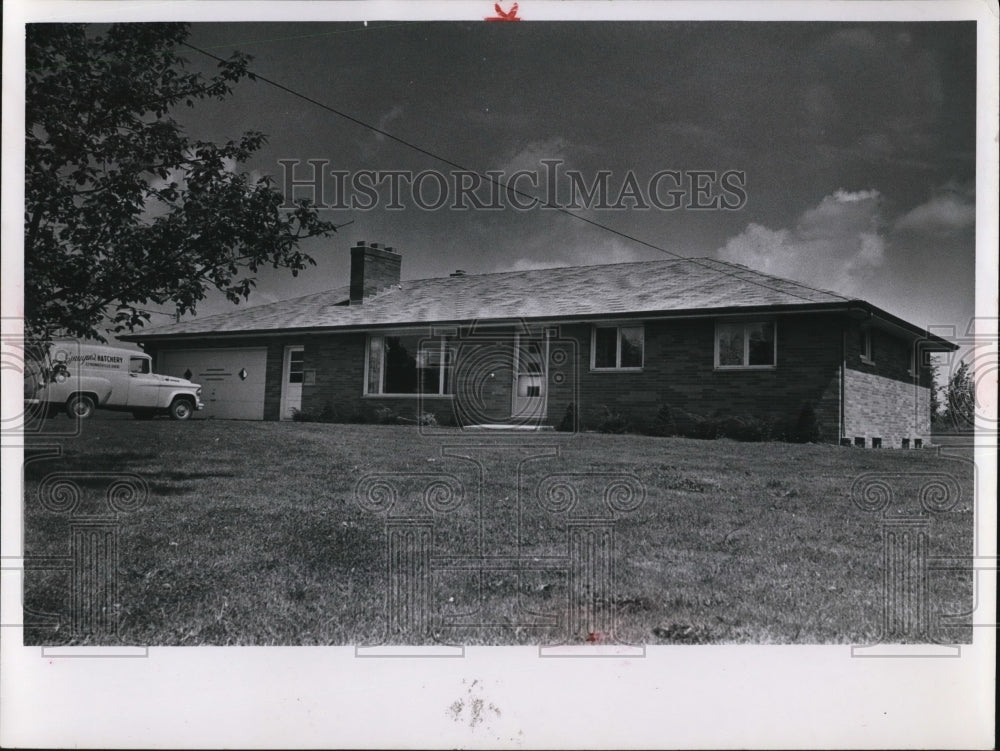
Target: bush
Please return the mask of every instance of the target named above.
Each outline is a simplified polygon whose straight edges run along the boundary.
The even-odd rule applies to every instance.
[[[822,433],[821,426],[816,415],[815,410],[811,402],[806,402],[803,406],[797,421],[792,432],[792,440],[803,443],[810,442],[816,443],[821,439]]]
[[[597,425],[597,432],[617,434],[622,434],[628,432],[629,425],[626,419],[619,413],[610,409],[606,404],[603,408],[603,413]]]
[[[673,411],[668,405],[663,405],[657,412],[652,421],[646,427],[645,432],[650,435],[657,436],[672,436],[677,435],[677,427]]]
[[[570,402],[562,419],[556,427],[556,430],[562,432],[574,432],[576,429],[575,403]]]
[[[778,432],[775,421],[754,417],[729,416],[713,419],[712,431],[716,438],[723,437],[740,441],[753,442],[772,440]]]
[[[688,411],[681,408],[664,405],[658,411],[654,418],[647,426],[646,432],[651,435],[662,436],[678,436],[699,439],[729,438],[734,440],[754,442],[773,440],[783,440],[787,431],[780,420],[764,418],[755,416],[729,415],[720,410],[710,416],[706,416]]]
[[[383,406],[375,408],[375,419],[380,424],[395,424],[399,422],[399,418],[395,411],[388,407]]]
[[[417,420],[418,425],[426,427],[433,427],[438,425],[438,421],[435,415],[429,412],[425,412],[418,415]]]

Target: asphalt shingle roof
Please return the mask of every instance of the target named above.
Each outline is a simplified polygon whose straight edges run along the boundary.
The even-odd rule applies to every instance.
[[[703,258],[540,269],[404,281],[364,300],[362,305],[348,305],[349,287],[344,287],[226,313],[143,330],[127,337],[138,340],[166,336],[302,329],[359,327],[442,322],[476,319],[559,318],[565,317],[730,308],[845,303],[853,299],[751,270],[745,266]]]

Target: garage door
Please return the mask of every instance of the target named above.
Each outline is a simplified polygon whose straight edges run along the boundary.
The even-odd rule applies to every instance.
[[[206,408],[196,413],[196,417],[207,418],[263,420],[266,373],[267,348],[241,348],[237,349],[199,349],[163,351],[157,355],[157,371],[168,375],[187,378],[202,386],[202,399]]]

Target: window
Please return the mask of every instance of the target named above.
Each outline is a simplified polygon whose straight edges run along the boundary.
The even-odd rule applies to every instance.
[[[861,331],[861,360],[866,363],[872,363],[872,351],[871,330],[867,328],[863,328]]]
[[[372,335],[369,339],[367,355],[367,375],[365,393],[369,395],[446,395],[452,392],[453,352],[448,346],[446,337],[428,337],[417,335],[391,336]]]
[[[775,326],[774,322],[719,323],[716,327],[715,350],[715,368],[770,368],[776,366],[776,349]]]
[[[143,374],[147,374],[151,372],[149,359],[142,357],[131,357],[129,369],[130,373]]]
[[[303,377],[304,369],[304,349],[296,349],[289,352],[288,384],[302,384],[304,379]]]
[[[591,352],[591,368],[612,370],[629,369],[642,369],[644,360],[644,326],[599,326],[593,328]]]

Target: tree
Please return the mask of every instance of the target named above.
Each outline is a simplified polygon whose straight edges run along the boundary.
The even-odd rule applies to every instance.
[[[962,361],[950,377],[945,392],[945,421],[949,428],[959,431],[969,431],[973,429],[975,422],[975,410],[976,406],[975,385],[970,367],[966,362]]]
[[[939,368],[937,362],[931,361],[929,366],[930,386],[930,410],[932,423],[938,421],[941,416],[941,404],[938,390]]]
[[[234,303],[247,298],[256,283],[254,275],[263,266],[289,269],[294,276],[315,261],[298,248],[302,239],[332,234],[335,225],[320,219],[314,206],[301,200],[290,210],[280,210],[284,200],[268,176],[255,181],[235,169],[265,143],[265,135],[251,130],[223,143],[189,139],[172,114],[201,100],[227,98],[236,82],[253,77],[248,71],[249,58],[237,52],[210,76],[189,72],[177,49],[188,36],[187,24],[113,24],[101,36],[81,24],[34,24],[27,26],[26,63],[25,247],[24,254],[26,336],[44,340],[55,334],[101,339],[102,321],[105,331],[132,331],[150,318],[139,306],[171,303],[179,314],[191,312],[213,286]]]

